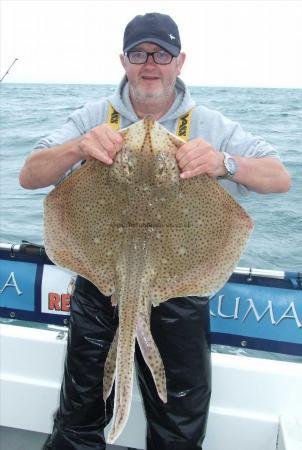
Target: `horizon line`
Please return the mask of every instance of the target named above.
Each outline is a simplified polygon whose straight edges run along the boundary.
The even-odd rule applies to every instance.
[[[295,86],[285,86],[279,85],[281,86],[253,85],[235,85],[227,84],[223,85],[199,84],[192,84],[186,83],[189,88],[195,87],[208,88],[234,88],[234,89],[238,88],[255,89],[285,89],[302,90],[302,84],[301,87]],[[73,85],[94,86],[118,86],[119,82],[115,83],[103,82],[59,82],[37,81],[2,81],[0,84],[26,84],[35,85],[39,84],[43,85]]]

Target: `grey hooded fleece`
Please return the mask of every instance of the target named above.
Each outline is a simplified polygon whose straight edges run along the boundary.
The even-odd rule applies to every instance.
[[[190,139],[201,138],[207,141],[218,151],[225,151],[233,155],[258,158],[267,156],[279,158],[276,150],[261,138],[253,135],[243,130],[240,124],[230,120],[217,111],[209,109],[203,106],[197,106],[184,83],[178,78],[176,84],[176,99],[165,115],[160,118],[159,122],[171,132],[176,133],[178,118],[194,108],[191,120]],[[121,128],[126,127],[140,120],[134,111],[129,96],[129,85],[125,76],[113,95],[87,104],[83,107],[71,113],[64,125],[47,137],[41,139],[33,149],[45,149],[60,145],[85,133],[91,129],[107,121],[109,101],[121,116]],[[223,187],[234,196],[248,194],[248,189],[244,186],[229,180],[219,180]],[[65,176],[81,164],[77,163]]]

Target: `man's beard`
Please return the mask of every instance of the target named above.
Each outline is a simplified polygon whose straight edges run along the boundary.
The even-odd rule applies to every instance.
[[[131,86],[130,89],[131,94],[132,98],[139,102],[143,102],[149,100],[168,99],[174,91],[174,89],[171,89],[171,86],[163,87],[159,91],[155,92],[147,92],[143,89],[139,87],[135,86],[135,87]]]

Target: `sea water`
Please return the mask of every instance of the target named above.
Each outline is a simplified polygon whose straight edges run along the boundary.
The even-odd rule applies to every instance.
[[[255,229],[238,265],[246,267],[279,270],[302,271],[302,163],[302,89],[278,89],[207,87],[190,87],[192,94],[197,103],[218,110],[231,119],[239,122],[246,130],[261,136],[276,147],[284,164],[292,176],[292,187],[289,193],[264,195],[252,193],[247,197],[237,199],[252,217],[255,223]],[[113,93],[116,86],[108,85],[92,85],[18,84],[0,83],[0,112],[1,130],[0,153],[0,242],[19,243],[24,240],[42,244],[43,200],[51,188],[41,189],[33,191],[23,189],[19,186],[18,177],[25,160],[38,140],[63,124],[70,113],[88,102]],[[212,345],[212,351],[301,362],[301,358],[292,356],[273,354],[240,348]]]
[[[227,88],[223,87],[198,87],[194,86],[189,89],[197,103],[218,110],[231,119],[240,122],[245,129],[264,138],[278,149],[282,160],[292,177],[292,188],[289,193],[262,195],[253,193],[239,200],[255,221],[255,230],[240,261],[239,266],[268,269],[302,271],[302,258],[301,254],[302,242],[302,157],[302,89]],[[22,189],[18,182],[18,175],[25,160],[37,141],[62,125],[70,113],[88,102],[113,93],[116,87],[111,85],[93,85],[19,84],[1,83],[0,88],[1,101],[0,186],[1,215],[0,222],[0,242],[18,243],[24,240],[43,244],[42,226],[43,218],[43,200],[50,188],[31,191]]]

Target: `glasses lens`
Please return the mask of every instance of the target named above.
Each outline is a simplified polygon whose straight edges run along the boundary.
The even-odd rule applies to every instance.
[[[169,64],[171,61],[173,57],[171,54],[165,51],[157,51],[159,52],[154,52],[153,55],[154,59],[157,64]]]
[[[130,51],[132,52],[128,52],[127,55],[129,59],[130,63],[135,64],[142,64],[146,62],[147,58],[147,53],[143,51]]]

